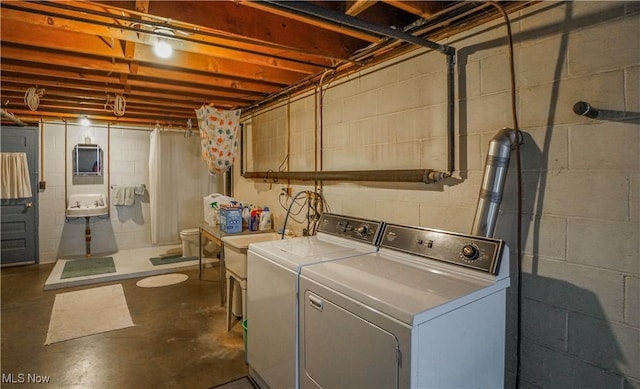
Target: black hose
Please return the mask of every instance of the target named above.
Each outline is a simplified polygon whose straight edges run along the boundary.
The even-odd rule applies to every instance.
[[[522,175],[520,149],[520,141],[515,141],[516,166],[517,178],[516,182],[517,188],[517,235],[516,239],[517,245],[516,251],[517,259],[517,330],[516,357],[515,388],[518,388],[520,379],[521,356],[522,330],[522,314],[521,310],[522,304],[522,243],[521,239],[522,231]],[[517,134],[519,131],[519,126],[517,114],[516,99],[516,91],[515,70],[512,33],[511,26],[508,15],[504,9],[496,2],[490,3],[495,6],[503,16],[507,30],[507,34],[509,50],[510,72],[511,96],[511,103],[513,126]]]

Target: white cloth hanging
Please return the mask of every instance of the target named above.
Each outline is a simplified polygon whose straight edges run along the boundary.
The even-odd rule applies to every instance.
[[[150,135],[149,172],[150,226],[152,244],[171,244],[180,242],[179,231],[179,221],[178,206],[176,206],[180,201],[177,190],[179,186],[178,176],[180,172],[176,171],[174,158],[179,158],[173,153],[171,137],[161,133],[157,128]]]
[[[112,201],[113,205],[118,206],[130,206],[134,205],[135,201],[134,194],[135,196],[135,187],[131,186],[118,186],[113,188],[112,197]]]
[[[241,110],[223,110],[210,106],[204,105],[199,109],[195,110],[198,122],[200,132],[202,152],[202,158],[207,164],[208,169],[211,174],[223,173],[234,164],[237,147],[237,131]]]
[[[26,153],[22,152],[2,152],[0,160],[1,179],[0,192],[0,198],[5,199],[27,198],[32,197],[32,192],[31,183]]]

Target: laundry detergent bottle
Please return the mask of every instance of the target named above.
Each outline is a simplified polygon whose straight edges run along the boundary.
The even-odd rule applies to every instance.
[[[259,230],[263,231],[264,230],[269,230],[272,228],[270,211],[268,207],[264,207],[264,208],[260,216],[259,225]]]

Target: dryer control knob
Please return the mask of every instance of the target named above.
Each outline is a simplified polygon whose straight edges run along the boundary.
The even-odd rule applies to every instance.
[[[355,231],[358,235],[363,237],[367,235],[368,231],[368,226],[364,224],[354,229]]]
[[[462,256],[467,260],[475,260],[479,258],[479,250],[476,246],[471,244],[466,244],[462,249]]]

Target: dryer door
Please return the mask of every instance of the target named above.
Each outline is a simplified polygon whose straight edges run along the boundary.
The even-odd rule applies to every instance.
[[[300,388],[398,388],[399,352],[399,346],[395,336],[391,333],[308,290],[305,292],[303,313],[301,347],[301,371]]]

